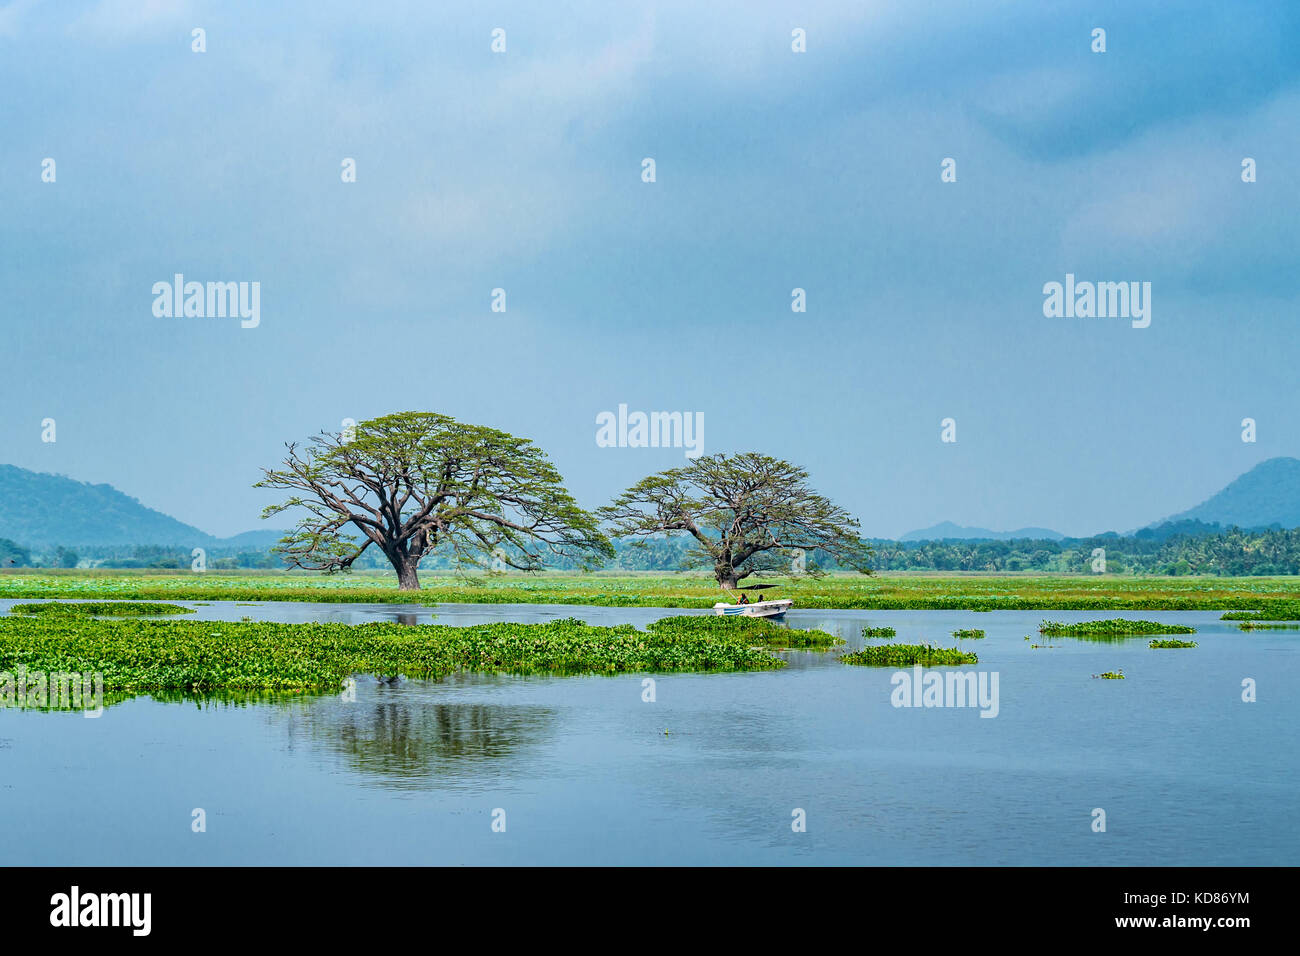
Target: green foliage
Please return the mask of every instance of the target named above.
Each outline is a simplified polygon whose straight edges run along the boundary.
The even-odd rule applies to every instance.
[[[895,667],[919,665],[930,666],[978,664],[977,654],[964,652],[956,648],[940,648],[929,645],[887,644],[870,646],[840,657],[844,663],[869,666],[888,666]]]
[[[1094,678],[1107,679],[1125,679],[1125,675],[1121,671],[1115,672],[1108,671],[1094,676]]]
[[[622,539],[679,535],[692,543],[684,562],[709,566],[719,583],[729,588],[749,576],[772,572],[820,576],[824,573],[808,552],[822,552],[843,567],[870,575],[871,548],[857,535],[858,520],[810,487],[807,471],[789,462],[756,453],[729,455],[718,454],[699,457],[687,465],[646,477],[597,513],[611,525],[613,536]]]
[[[146,602],[88,602],[68,603],[51,602],[35,604],[16,604],[9,609],[13,614],[68,617],[116,616],[120,617],[135,616],[156,616],[194,613],[192,609],[173,604]]]
[[[1152,640],[1149,644],[1149,648],[1190,648],[1198,646],[1196,642],[1192,641],[1185,641],[1174,639],[1165,639],[1161,640]]]
[[[985,636],[985,631],[981,629],[959,629],[952,632],[953,636],[959,639],[983,639]]]
[[[784,662],[755,647],[744,635],[669,626],[649,634],[629,625],[594,627],[572,618],[530,625],[501,623],[471,627],[413,626],[387,622],[353,625],[334,623],[290,624],[181,621],[116,621],[57,615],[46,617],[0,617],[0,671],[13,673],[20,664],[30,671],[103,672],[105,689],[124,692],[170,689],[203,691],[225,689],[330,690],[352,674],[391,675],[435,679],[457,671],[562,674],[694,671],[735,671],[779,668]]]
[[[893,627],[883,626],[879,627],[865,626],[862,630],[862,636],[865,638],[891,638],[896,636],[896,631]]]
[[[1300,601],[1290,600],[1268,601],[1257,610],[1251,611],[1226,613],[1221,616],[1221,620],[1236,621],[1300,621]]]
[[[650,634],[683,636],[694,635],[703,637],[718,636],[732,637],[774,648],[826,648],[846,643],[842,639],[820,630],[788,628],[761,618],[739,616],[699,615],[683,615],[663,618],[649,624],[647,630]]]
[[[1039,629],[1039,633],[1050,636],[1068,636],[1077,637],[1100,636],[1121,636],[1151,634],[1189,634],[1197,632],[1192,627],[1147,621],[1120,619],[1107,619],[1107,620],[1070,623],[1043,621]]]
[[[321,433],[301,448],[291,442],[282,469],[267,469],[256,487],[286,491],[288,498],[263,510],[264,519],[287,511],[304,516],[276,549],[291,567],[331,572],[349,569],[373,543],[398,573],[401,588],[418,589],[418,563],[440,547],[451,551],[460,567],[480,567],[489,557],[522,570],[541,570],[544,553],[581,557],[592,566],[613,555],[613,548],[599,530],[594,516],[578,507],[547,455],[530,441],[493,428],[462,423],[445,415],[411,411],[360,422],[353,435]]]

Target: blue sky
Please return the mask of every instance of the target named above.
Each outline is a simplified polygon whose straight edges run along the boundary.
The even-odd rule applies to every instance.
[[[1004,530],[1033,524],[1079,534],[1131,528],[1195,504],[1265,457],[1300,454],[1296,314],[1300,215],[1300,13],[1294,4],[970,3],[577,3],[562,14],[534,3],[328,5],[13,1],[0,7],[0,273],[3,361],[0,461],[112,485],[217,535],[254,528],[270,494],[250,487],[288,439],[402,409],[436,410],[533,438],[551,454],[579,501],[593,508],[644,475],[685,461],[681,449],[597,448],[595,415],[618,408],[703,412],[706,452],[756,450],[797,461],[872,534],[895,535],[945,519]],[[1043,317],[1043,285],[1069,274],[1090,280],[1152,282],[1152,323]],[[262,323],[154,317],[152,284],[179,272],[196,281],[260,281]],[[1244,416],[1258,420],[1258,443],[1239,440]],[[957,420],[957,443],[940,442],[940,420]],[[1242,157],[1256,159],[1258,182],[1241,182]],[[342,158],[357,160],[357,182],[340,182]],[[806,289],[808,312],[791,312],[792,288]],[[939,181],[944,157],[957,160],[957,182]],[[807,53],[791,52],[793,28],[807,30]],[[191,52],[192,28],[206,30],[207,53]],[[641,182],[642,158],[656,159],[657,182]],[[492,289],[506,289],[507,312],[490,311]],[[1090,51],[1094,27],[1106,29],[1107,52]],[[57,182],[41,182],[43,158],[56,159]],[[40,441],[45,417],[57,420],[57,442]],[[506,29],[507,52],[490,51],[495,27]]]

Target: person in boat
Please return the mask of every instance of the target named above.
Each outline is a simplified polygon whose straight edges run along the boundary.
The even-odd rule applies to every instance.
[[[742,592],[739,599],[738,603],[744,605],[751,604],[746,593]]]

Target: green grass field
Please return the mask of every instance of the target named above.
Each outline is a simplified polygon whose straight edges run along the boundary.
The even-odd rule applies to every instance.
[[[420,591],[400,592],[391,573],[371,572],[332,576],[282,573],[11,569],[0,572],[0,598],[43,599],[298,601],[431,604],[439,602],[565,604],[636,607],[706,608],[722,597],[710,578],[685,574],[559,574],[487,576],[471,581],[426,573]],[[1056,576],[898,574],[877,576],[837,575],[775,587],[771,595],[794,598],[796,608],[932,609],[1133,610],[1264,610],[1300,599],[1300,577],[1216,578],[1196,577]]]

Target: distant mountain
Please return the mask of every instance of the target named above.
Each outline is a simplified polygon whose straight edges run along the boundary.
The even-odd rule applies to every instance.
[[[1009,540],[1014,539],[1061,540],[1066,536],[1050,529],[1029,527],[1007,532],[998,532],[983,528],[959,526],[951,522],[946,521],[925,529],[912,531],[902,536],[901,541],[976,540]]]
[[[1182,522],[1198,522],[1225,527],[1235,525],[1244,529],[1277,527],[1288,529],[1300,527],[1300,458],[1276,457],[1262,462],[1240,476],[1210,498],[1193,508],[1151,524],[1148,528],[1156,529],[1164,525]]]
[[[146,506],[108,484],[90,484],[59,475],[39,473],[9,465],[0,465],[0,537],[27,548],[49,548],[57,545],[78,546],[115,545],[176,545],[207,548],[233,546],[254,549],[271,546],[284,532],[267,530],[252,531],[223,540]]]
[[[234,548],[244,550],[267,550],[276,545],[287,532],[283,530],[260,529],[244,532],[228,538],[218,539],[220,547]]]

